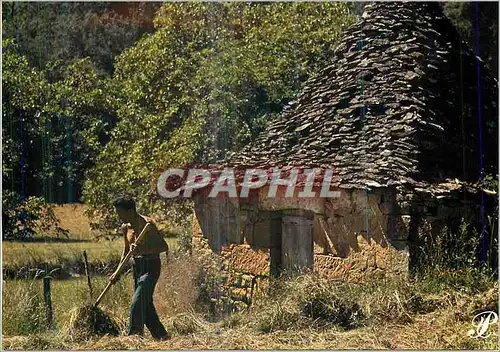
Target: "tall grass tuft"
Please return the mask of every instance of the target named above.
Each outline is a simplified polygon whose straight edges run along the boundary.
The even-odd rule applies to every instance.
[[[272,283],[271,295],[256,304],[252,311],[253,319],[252,324],[256,330],[266,333],[313,327],[319,329],[335,326],[346,329],[356,328],[364,325],[366,318],[365,314],[358,303],[349,296],[342,296],[338,294],[338,287],[339,283],[312,275],[306,275],[285,281],[281,279]]]
[[[49,328],[46,311],[39,281],[33,279],[29,285],[21,284],[15,281],[4,283],[3,287],[2,324],[3,335],[12,335],[31,334],[45,331]]]
[[[415,274],[421,277],[433,276],[436,270],[446,270],[457,273],[463,279],[467,278],[466,270],[473,270],[477,272],[490,272],[495,275],[498,269],[496,264],[498,255],[498,232],[495,226],[497,215],[488,217],[488,222],[483,235],[488,239],[486,263],[482,263],[481,236],[476,225],[473,221],[468,220],[464,218],[458,219],[451,223],[445,226],[439,231],[432,229],[431,225],[427,223],[422,229],[419,238],[418,259],[416,263],[416,267],[412,269]],[[468,286],[469,282],[462,282]]]
[[[187,335],[199,332],[204,330],[205,326],[203,320],[198,317],[196,313],[192,312],[187,312],[178,314],[168,319],[166,326],[168,331],[176,334],[177,335]]]

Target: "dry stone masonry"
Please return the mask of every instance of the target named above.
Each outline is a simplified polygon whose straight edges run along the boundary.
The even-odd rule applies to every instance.
[[[307,81],[298,95],[255,141],[220,165],[242,169],[296,166],[334,169],[333,187],[341,191],[340,198],[304,200],[293,198],[266,199],[264,190],[247,199],[207,199],[201,191],[195,199],[195,210],[203,236],[208,238],[213,250],[219,252],[222,246],[245,243],[256,250],[268,249],[271,273],[294,266],[312,268],[329,276],[336,270],[343,276],[353,267],[368,272],[391,270],[391,256],[394,251],[402,254],[392,262],[399,264],[409,251],[410,265],[416,261],[422,242],[422,229],[427,226],[434,235],[443,230],[456,231],[463,218],[480,225],[481,201],[488,212],[495,207],[496,189],[481,199],[481,178],[485,173],[498,174],[497,83],[480,59],[464,43],[437,3],[405,2],[379,2],[366,6],[361,20],[347,30],[328,66]],[[480,170],[481,158],[485,170]],[[481,141],[483,154],[479,154]]]
[[[450,178],[477,181],[479,175],[477,89],[477,58],[460,39],[456,30],[442,12],[438,3],[399,2],[368,5],[361,21],[350,28],[338,47],[330,65],[308,81],[298,96],[257,140],[235,156],[232,162],[237,165],[259,167],[292,165],[333,167],[338,173],[337,183],[339,187],[350,188],[378,187],[409,183],[424,186]],[[481,62],[483,133],[494,136],[485,121],[497,120],[497,84]],[[498,138],[488,138],[485,134],[485,158],[490,169],[495,167]]]

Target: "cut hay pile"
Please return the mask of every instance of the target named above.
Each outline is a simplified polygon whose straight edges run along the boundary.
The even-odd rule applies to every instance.
[[[168,320],[166,325],[168,331],[175,332],[176,335],[187,335],[195,333],[206,330],[206,328],[203,319],[199,317],[193,312],[189,312],[187,313],[181,313],[176,315]]]
[[[118,335],[120,331],[118,324],[110,317],[99,308],[94,306],[93,304],[87,304],[87,305],[80,307],[71,314],[70,329],[71,334],[75,337],[89,337],[93,335]]]

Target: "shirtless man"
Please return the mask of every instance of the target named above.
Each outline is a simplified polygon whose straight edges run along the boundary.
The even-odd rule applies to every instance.
[[[135,201],[132,198],[125,197],[115,200],[113,204],[119,217],[124,223],[121,228],[123,235],[125,244],[122,256],[122,260],[131,248],[135,248],[133,269],[134,287],[134,292],[130,309],[130,317],[128,334],[131,335],[137,334],[142,335],[144,332],[144,323],[155,339],[162,340],[167,339],[168,335],[158,316],[153,303],[153,293],[161,271],[161,262],[159,254],[163,252],[168,252],[168,246],[154,224],[151,219],[137,213]],[[151,225],[145,234],[141,243],[136,246],[135,241],[148,221]],[[116,272],[110,276],[110,280],[114,283],[118,280],[118,276]]]

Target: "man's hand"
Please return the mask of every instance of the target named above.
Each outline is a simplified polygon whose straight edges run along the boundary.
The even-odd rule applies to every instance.
[[[135,243],[131,243],[130,246],[130,250],[133,254],[135,252],[137,245]]]
[[[115,284],[119,279],[119,277],[115,271],[112,275],[110,275],[109,279],[112,284]]]

